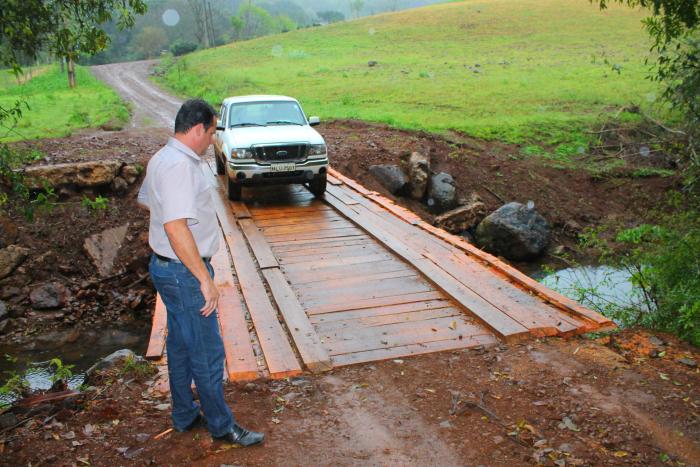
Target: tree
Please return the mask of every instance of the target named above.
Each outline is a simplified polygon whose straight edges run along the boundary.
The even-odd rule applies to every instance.
[[[362,0],[349,0],[349,7],[351,12],[355,18],[359,18],[360,12],[364,6],[364,1]]]
[[[341,12],[333,10],[326,10],[317,12],[318,18],[330,24],[335,22],[344,21],[345,17]]]
[[[700,184],[700,2],[696,0],[595,0],[603,10],[611,2],[625,4],[629,6],[646,8],[651,11],[651,16],[643,21],[653,40],[652,51],[656,52],[656,74],[653,78],[665,85],[664,98],[676,109],[684,115],[684,132],[686,136],[687,160],[689,167],[688,185],[697,189]]]
[[[115,18],[119,30],[133,26],[135,15],[145,13],[147,7],[144,0],[3,0],[0,10],[0,64],[10,67],[18,77],[22,72],[21,60],[24,56],[34,61],[40,51],[44,50],[55,56],[67,58],[70,71],[78,54],[92,55],[104,49],[109,42],[109,36],[101,26]],[[15,119],[21,117],[21,103],[18,102],[13,109],[0,108],[0,123],[9,119]],[[69,84],[75,85],[74,79],[69,78]]]
[[[142,58],[150,58],[158,56],[163,49],[167,46],[168,40],[166,33],[162,28],[158,28],[147,26],[137,33],[132,41],[132,49]]]

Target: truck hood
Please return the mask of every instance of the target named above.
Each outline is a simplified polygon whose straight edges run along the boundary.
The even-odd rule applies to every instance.
[[[229,141],[231,148],[237,147],[240,148],[248,147],[252,145],[283,143],[306,142],[310,144],[326,144],[319,133],[309,126],[287,125],[276,125],[265,127],[252,127],[232,128],[226,129],[224,138]]]

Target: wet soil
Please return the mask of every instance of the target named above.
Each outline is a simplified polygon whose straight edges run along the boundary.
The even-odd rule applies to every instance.
[[[170,428],[168,398],[152,392],[153,380],[112,373],[103,378],[96,393],[88,393],[78,407],[68,406],[42,425],[43,417],[13,431],[6,440],[1,465],[150,465],[479,465],[697,465],[700,461],[699,389],[700,373],[675,360],[683,357],[700,358],[699,352],[662,335],[664,356],[651,359],[649,334],[642,331],[626,331],[612,339],[554,339],[492,348],[447,352],[336,369],[328,373],[282,380],[226,385],[226,397],[241,425],[267,433],[263,446],[234,449],[212,440],[203,427],[188,433],[171,432],[155,438]]]

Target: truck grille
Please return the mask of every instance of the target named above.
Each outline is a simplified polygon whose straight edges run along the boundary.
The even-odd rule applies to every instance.
[[[276,162],[292,162],[305,161],[307,152],[308,145],[304,143],[300,144],[284,145],[267,145],[253,146],[252,149],[258,162],[267,162],[271,163]]]

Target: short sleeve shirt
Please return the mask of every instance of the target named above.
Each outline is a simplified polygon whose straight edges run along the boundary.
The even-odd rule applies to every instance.
[[[176,259],[177,256],[173,250],[164,229],[164,224],[179,219],[186,219],[200,253],[201,257],[211,257],[217,252],[220,242],[220,234],[211,195],[212,186],[208,183],[202,172],[202,165],[206,163],[189,147],[175,138],[170,138],[167,144],[152,157],[148,164],[145,178],[138,195],[138,202],[148,207],[150,211],[149,243],[154,252],[162,256]]]

